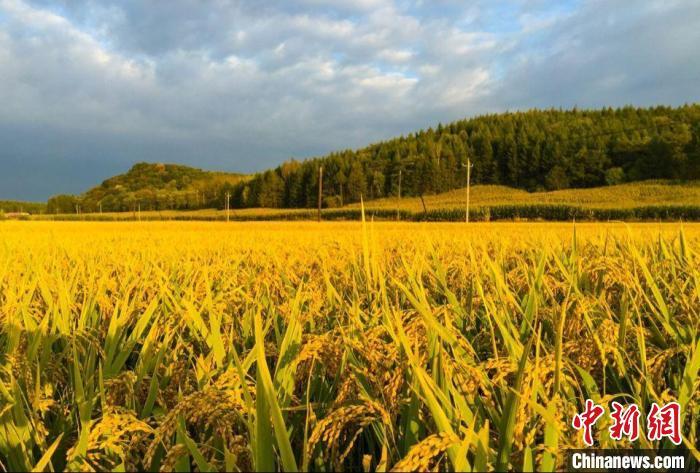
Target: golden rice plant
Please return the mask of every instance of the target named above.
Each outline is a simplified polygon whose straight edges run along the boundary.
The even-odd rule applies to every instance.
[[[652,403],[676,400],[682,405],[683,445],[697,460],[700,420],[700,226],[667,224],[473,224],[325,223],[173,223],[1,222],[0,227],[0,470],[167,471],[305,470],[424,471],[558,470],[564,467],[564,450],[584,445],[570,422],[588,398],[602,404],[636,402],[645,416]],[[667,449],[669,442],[617,443],[609,438],[606,419],[596,424],[596,443],[604,447]]]

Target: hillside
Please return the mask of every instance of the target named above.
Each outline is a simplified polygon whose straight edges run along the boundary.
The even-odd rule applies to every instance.
[[[510,205],[568,205],[586,208],[610,208],[623,209],[646,206],[700,206],[700,181],[683,182],[658,180],[582,189],[570,189],[553,191],[533,192],[496,185],[476,185],[470,189],[470,206],[474,208]],[[424,196],[424,200],[427,210],[447,209],[461,209],[466,207],[467,195],[466,188],[462,188],[440,194]],[[366,203],[366,209],[398,209],[410,211],[423,211],[420,197],[399,198],[393,197],[374,200]],[[360,203],[347,206],[349,208],[360,208]]]
[[[137,163],[128,172],[107,179],[100,185],[89,190],[80,196],[59,195],[48,200],[48,213],[73,213],[79,210],[81,213],[133,211],[138,207],[144,210],[182,210],[223,206],[223,200],[226,193],[236,184],[248,178],[244,175],[229,173],[207,171],[182,165],[168,164]]]
[[[366,201],[395,195],[412,196],[436,194],[464,187],[466,183],[466,163],[472,163],[471,184],[503,185],[529,191],[558,190],[572,188],[587,188],[653,179],[700,179],[700,105],[687,105],[675,108],[667,107],[588,110],[535,110],[482,116],[442,125],[356,150],[348,150],[301,162],[290,161],[236,186],[234,201],[235,207],[316,207],[318,193],[319,169],[323,166],[323,199],[325,207],[337,207],[356,202],[363,196]]]
[[[606,195],[602,187],[648,180],[700,180],[700,104],[674,108],[668,107],[586,110],[535,110],[482,116],[432,128],[355,150],[337,152],[321,158],[285,162],[276,168],[251,176],[206,171],[181,165],[138,163],[124,174],[111,178],[80,196],[56,196],[48,202],[48,213],[124,212],[138,209],[155,211],[224,208],[226,194],[231,193],[231,208],[315,208],[318,202],[319,172],[323,168],[323,208],[340,208],[360,201],[361,195],[366,202],[389,199],[387,205],[392,206],[391,197],[424,197],[426,202],[447,199],[458,203],[467,179],[466,166],[471,165],[471,184],[491,190],[502,202],[515,203],[530,199],[568,199],[567,189],[592,189],[575,193],[573,198],[605,205]],[[499,194],[499,186],[510,188]],[[533,191],[542,195],[527,198]],[[650,190],[649,196],[652,200],[656,194]]]

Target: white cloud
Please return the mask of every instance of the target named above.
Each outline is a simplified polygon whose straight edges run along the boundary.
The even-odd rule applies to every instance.
[[[323,6],[321,7],[328,7],[350,11],[356,10],[367,11],[381,7],[389,3],[387,0],[302,0],[298,3],[308,6],[315,7]]]
[[[384,49],[379,52],[378,55],[379,58],[386,61],[390,63],[400,64],[407,63],[414,57],[414,53],[410,50],[402,49]]]

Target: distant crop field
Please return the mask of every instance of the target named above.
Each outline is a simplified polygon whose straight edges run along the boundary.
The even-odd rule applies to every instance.
[[[587,208],[608,208],[623,209],[646,206],[700,206],[700,183],[695,181],[681,184],[664,181],[645,181],[641,182],[585,189],[570,189],[546,192],[529,192],[504,186],[490,185],[479,185],[471,187],[470,204],[475,207],[486,207],[508,205],[572,205]],[[425,195],[424,200],[428,209],[436,209],[465,207],[467,198],[466,187],[438,195]],[[420,198],[414,197],[400,199],[394,197],[366,202],[367,209],[401,209],[415,211],[423,210]],[[360,204],[354,204],[350,207],[359,207]]]
[[[595,188],[532,193],[503,186],[487,185],[474,186],[470,192],[470,216],[472,221],[499,220],[537,220],[560,221],[582,220],[597,221],[619,220],[634,221],[700,221],[700,182],[674,183],[667,181],[647,181],[645,182]],[[367,217],[379,220],[437,221],[462,221],[466,219],[467,189],[459,189],[447,193],[424,196],[423,202],[419,197],[372,199],[364,203]],[[30,219],[47,220],[93,220],[104,221],[127,220],[227,220],[227,212],[215,209],[179,211],[172,210],[48,215],[32,215]],[[315,209],[246,208],[230,210],[228,219],[236,221],[265,220],[314,220],[318,217]],[[328,220],[361,220],[361,203],[338,208],[323,208],[322,218]]]
[[[584,447],[582,436],[571,424],[588,399],[607,407],[614,401],[638,403],[644,420],[654,404],[679,401],[682,444],[696,460],[700,411],[700,224],[483,223],[235,222],[0,222],[0,467],[10,470],[319,471],[362,470],[428,471],[562,470],[565,449]],[[596,424],[595,441],[601,448],[630,448],[631,442],[611,440],[607,415]],[[674,447],[669,440],[648,440],[644,433],[633,446],[640,448]]]

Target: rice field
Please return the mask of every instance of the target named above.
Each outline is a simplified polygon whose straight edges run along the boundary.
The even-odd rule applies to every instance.
[[[0,222],[0,470],[77,471],[213,471],[217,470],[426,471],[561,470],[566,449],[584,447],[582,436],[570,424],[588,398],[607,407],[613,401],[639,404],[644,419],[652,403],[680,402],[683,448],[698,460],[700,413],[700,224],[502,223],[450,224],[331,222]],[[607,415],[594,426],[596,446],[655,449],[673,447],[669,440],[614,441],[609,437]]]

